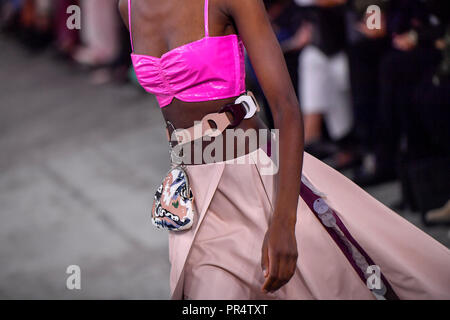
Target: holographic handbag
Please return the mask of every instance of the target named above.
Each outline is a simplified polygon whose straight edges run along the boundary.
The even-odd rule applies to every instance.
[[[172,167],[166,175],[161,184],[158,188],[155,194],[151,214],[151,218],[153,225],[160,229],[165,229],[171,231],[181,231],[189,229],[193,226],[195,212],[194,209],[194,197],[189,182],[189,178],[185,166],[178,163],[179,158],[174,154],[171,142],[169,138],[169,153],[171,157]]]
[[[155,194],[152,210],[152,223],[158,228],[173,231],[181,231],[191,228],[194,220],[194,209],[193,202],[194,198],[190,188],[188,176],[186,170],[181,166],[176,166],[169,171],[161,184],[158,188]]]

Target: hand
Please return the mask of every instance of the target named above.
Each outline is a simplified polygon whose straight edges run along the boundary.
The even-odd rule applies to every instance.
[[[294,45],[300,49],[307,45],[307,44],[311,42],[313,29],[311,23],[303,23],[301,27],[297,30],[293,37],[293,41]]]
[[[444,50],[446,45],[445,39],[444,38],[440,38],[435,41],[435,48],[439,50]]]
[[[266,279],[263,285],[262,290],[264,293],[273,292],[279,289],[289,281],[294,274],[296,268],[298,255],[295,233],[295,226],[288,226],[283,222],[274,218],[266,233],[263,244],[262,249],[261,265]]]
[[[312,36],[312,25],[309,23],[303,23],[297,30],[295,34],[290,38],[286,40],[281,43],[281,47],[284,53],[294,50],[299,50],[311,42]]]
[[[367,23],[358,23],[356,27],[359,32],[363,34],[366,38],[371,39],[376,39],[384,37],[386,35],[386,31],[383,27],[379,29],[369,29],[366,24]]]
[[[394,48],[395,48],[402,51],[409,51],[415,48],[417,44],[417,35],[413,32],[409,32],[401,34],[398,35],[394,35],[393,40],[393,44]]]
[[[361,33],[367,38],[372,39],[376,39],[380,38],[385,37],[387,33],[386,20],[385,15],[383,14],[381,15],[380,22],[380,28],[376,28],[370,29],[368,27],[367,19],[368,19],[370,15],[366,14],[362,22],[356,24],[356,29]]]

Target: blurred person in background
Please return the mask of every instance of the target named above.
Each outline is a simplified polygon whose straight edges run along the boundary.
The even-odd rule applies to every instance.
[[[8,32],[12,30],[22,8],[23,0],[0,0],[0,29],[3,31],[7,30]]]
[[[83,19],[81,31],[81,40],[82,44],[74,53],[73,58],[80,65],[95,69],[91,76],[94,83],[103,83],[111,80],[112,76],[110,67],[116,60],[119,56],[121,51],[121,39],[119,30],[119,18],[117,12],[117,2],[109,0],[81,0],[80,2]]]
[[[351,92],[353,109],[355,119],[354,126],[354,130],[355,138],[357,142],[355,146],[356,150],[363,157],[362,166],[355,168],[355,179],[358,179],[361,171],[367,172],[374,169],[374,153],[375,143],[378,136],[378,99],[380,92],[380,65],[384,55],[387,53],[390,47],[390,38],[388,35],[386,19],[389,2],[384,0],[354,0],[350,2],[350,9],[348,15],[349,26],[348,27],[348,37],[349,41],[348,48],[350,67]],[[380,10],[380,23],[379,28],[368,28],[367,19],[371,17],[367,12],[367,8],[372,5],[376,5]]]
[[[268,15],[271,20],[273,28],[285,57],[289,72],[296,91],[298,88],[298,57],[301,49],[309,43],[311,38],[311,26],[305,22],[305,11],[292,0],[275,0],[273,1],[268,1]]]
[[[446,29],[444,35],[435,42],[436,47],[442,52],[441,62],[434,72],[426,75],[417,88],[413,108],[409,112],[413,113],[407,129],[406,137],[408,144],[409,154],[407,160],[408,180],[404,183],[410,185],[411,198],[414,199],[414,208],[424,214],[424,220],[426,224],[450,224],[450,169],[450,129],[449,125],[450,113],[450,26],[449,19],[450,9],[447,2],[447,11],[441,11],[439,16]]]
[[[401,148],[405,149],[406,145],[401,143],[404,136],[408,116],[400,111],[411,109],[413,94],[414,90],[424,73],[435,67],[439,60],[439,52],[430,45],[428,32],[432,22],[424,1],[414,0],[392,0],[389,4],[389,9],[387,25],[392,48],[382,57],[379,67],[379,96],[375,126],[377,134],[374,140],[375,161],[374,167],[369,169],[365,168],[357,174],[355,181],[359,184],[364,186],[380,183],[398,178],[402,173],[398,171],[400,162]]]
[[[298,86],[298,56],[302,48],[309,42],[310,34],[310,29],[303,27],[305,24],[303,21],[303,10],[292,0],[265,0],[264,3],[275,34],[281,46],[291,79],[296,90]],[[273,129],[273,119],[270,110],[267,106],[267,102],[257,80],[257,79],[247,55],[246,58],[247,83],[259,101],[264,112],[264,117],[268,126]]]
[[[405,123],[403,130],[405,148],[402,153],[402,180],[403,192],[406,204],[414,210],[424,214],[424,222],[428,224],[450,223],[450,153],[450,129],[449,125],[450,113],[450,2],[443,0],[429,0],[424,2],[424,10],[426,14],[426,19],[421,28],[413,29],[418,35],[412,38],[416,40],[416,47],[422,47],[429,60],[421,58],[420,63],[429,62],[418,69],[423,69],[421,74],[417,75],[418,81],[412,92],[411,105],[400,104],[399,112]],[[412,47],[411,54],[415,51]]]
[[[67,9],[70,5],[78,4],[78,0],[61,0],[57,1],[45,0],[1,0],[0,5],[0,27],[5,33],[17,36],[19,40],[29,48],[34,50],[39,49],[44,49],[54,41],[57,51],[67,56],[71,53],[77,42],[78,36],[78,30],[69,30],[67,23],[68,16]]]
[[[126,28],[120,23],[120,18],[116,9],[116,2],[109,0],[61,0],[57,1],[45,0],[2,0],[1,5],[0,23],[3,31],[15,35],[29,48],[35,52],[39,49],[45,49],[51,45],[58,58],[62,57],[74,62],[90,72],[92,84],[100,84],[116,80],[124,81],[128,76],[128,69],[130,65],[129,53],[130,51]],[[73,12],[67,9],[73,5],[81,5],[80,17],[81,23],[80,29],[68,29],[67,22]],[[130,71],[131,80],[134,76]]]
[[[357,24],[360,35],[350,46],[355,111],[358,118],[356,128],[366,152],[373,153],[375,162],[370,165],[363,165],[356,173],[354,181],[363,186],[376,184],[399,178],[401,182],[403,200],[399,205],[424,213],[431,210],[425,217],[425,223],[449,222],[450,176],[447,174],[449,163],[449,132],[448,125],[450,100],[448,83],[449,57],[446,53],[450,6],[449,1],[437,0],[411,1],[395,0],[376,3],[382,10],[381,29],[369,30],[364,21],[364,12],[373,1],[353,1],[354,9],[363,23]]]
[[[346,52],[347,29],[346,24],[346,0],[296,0],[297,4],[308,10],[308,20],[312,27],[311,43],[301,53],[299,62],[300,86],[299,92],[302,110],[305,115],[305,150],[322,159],[332,155],[329,162],[334,168],[342,169],[353,164],[357,160],[352,150],[351,136],[353,125],[353,115],[351,101],[348,58]],[[334,144],[326,144],[323,134],[323,123],[325,123],[328,134]],[[337,150],[334,145],[340,146]]]
[[[52,19],[53,17],[54,2],[51,0],[35,0],[33,1],[27,0],[27,2],[33,2],[35,7],[34,20],[31,28],[35,28],[35,37],[42,42],[42,45],[44,45],[51,42],[53,34],[53,29],[52,31],[53,23]]]
[[[371,169],[363,168],[354,179],[357,183],[364,186],[385,182],[400,177],[403,182],[404,197],[409,198],[405,167],[406,155],[414,149],[406,141],[406,133],[413,120],[414,114],[410,112],[414,102],[414,92],[424,76],[434,70],[439,63],[441,54],[434,44],[438,34],[442,34],[442,21],[436,18],[442,14],[433,12],[432,5],[435,1],[431,0],[418,1],[392,0],[389,4],[389,8],[387,16],[387,29],[392,48],[384,54],[379,62],[379,77],[378,90],[379,96],[374,126],[377,133],[373,140],[373,146],[375,157],[375,164]],[[442,6],[446,1],[436,1]],[[405,199],[408,203],[413,199]]]
[[[33,50],[45,49],[52,42],[53,32],[52,28],[53,26],[53,2],[50,0],[3,0],[1,3],[2,14],[1,21],[2,29],[17,35],[23,43],[29,48]]]
[[[67,10],[70,6],[75,5],[79,5],[79,0],[58,0],[55,4],[55,45],[58,52],[62,57],[69,58],[72,56],[79,43],[79,31],[75,29],[72,30],[67,27],[67,21],[68,17]]]

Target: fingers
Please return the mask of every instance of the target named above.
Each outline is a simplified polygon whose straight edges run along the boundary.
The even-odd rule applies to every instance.
[[[273,284],[276,280],[278,275],[278,265],[279,261],[273,256],[273,254],[268,246],[267,247],[266,251],[268,263],[268,269],[266,269],[267,273],[266,271],[267,276],[262,288],[262,291],[266,293],[271,292]]]
[[[268,292],[272,292],[274,283],[278,280],[278,278],[279,260],[274,258],[275,257],[270,256],[269,259],[269,263],[268,276],[265,281],[262,288],[263,292],[267,293]]]
[[[263,273],[263,274],[266,279],[269,273],[269,259],[268,252],[267,237],[266,235],[264,242],[263,242],[261,258],[261,266]]]
[[[279,289],[287,283],[292,277],[295,271],[297,263],[297,253],[290,253],[284,255],[278,254],[274,255],[270,255],[269,260],[269,275],[263,285],[262,289],[265,293],[269,292],[273,292]]]

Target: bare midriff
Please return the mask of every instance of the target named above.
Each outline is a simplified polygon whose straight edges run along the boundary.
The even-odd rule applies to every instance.
[[[177,129],[182,129],[190,127],[194,125],[195,121],[201,121],[204,116],[210,113],[215,113],[223,106],[234,102],[236,98],[225,99],[193,103],[185,102],[175,99],[171,103],[171,104],[161,109],[166,122],[169,121]],[[259,134],[259,130],[264,129],[269,130],[257,113],[252,118],[243,120],[238,126],[232,129],[226,129],[235,131],[240,129],[247,133],[256,131],[257,143],[252,143],[247,139],[240,139],[229,136],[234,139],[232,151],[227,151],[227,135],[224,131],[222,135],[223,155],[223,160],[229,160],[251,152],[261,147],[265,150],[265,138],[260,143]],[[203,153],[204,149],[211,143],[220,137],[215,138],[210,138],[210,141],[205,141],[205,139],[199,139],[190,143],[191,150],[195,150],[199,152],[199,147]],[[194,160],[194,151],[191,159],[185,164],[200,164],[209,163],[202,158],[200,163]],[[172,132],[172,127],[168,126],[169,132]],[[232,114],[227,114],[232,120]]]

